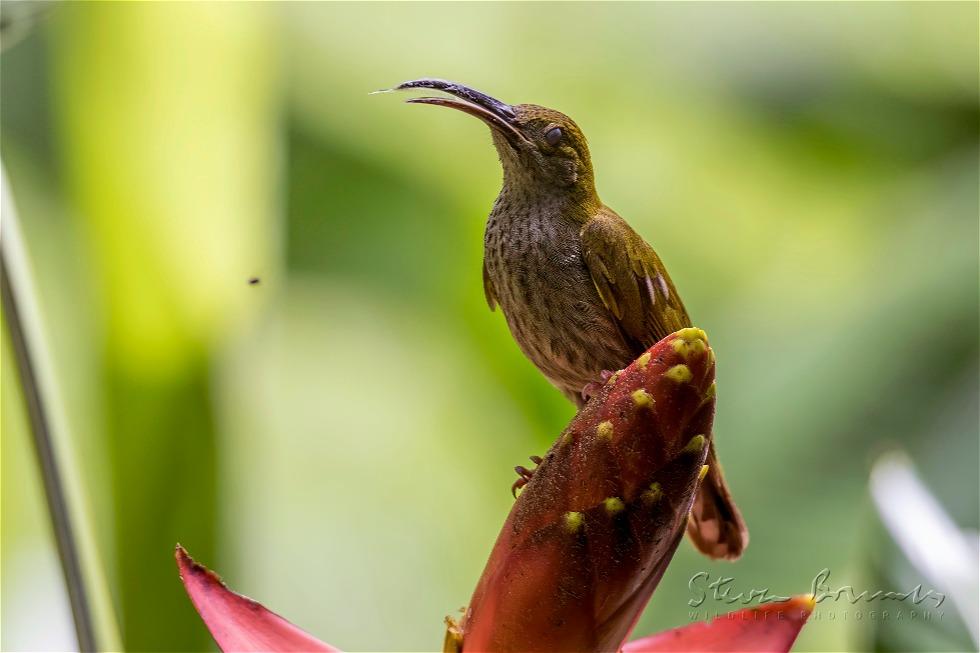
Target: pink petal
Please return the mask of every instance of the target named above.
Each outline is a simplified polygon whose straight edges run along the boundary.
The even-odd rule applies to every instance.
[[[800,631],[812,611],[814,604],[810,597],[798,596],[784,602],[766,604],[757,608],[741,610],[717,617],[709,622],[699,622],[666,631],[628,643],[623,648],[623,653],[691,652],[785,653],[790,650]]]
[[[227,653],[235,651],[300,652],[335,652],[339,650],[315,638],[254,601],[229,590],[216,574],[194,561],[182,546],[177,545],[175,555],[182,580],[190,598],[221,650]]]

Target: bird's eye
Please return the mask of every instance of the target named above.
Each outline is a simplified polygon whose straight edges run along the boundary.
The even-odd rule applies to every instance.
[[[558,127],[554,127],[546,132],[545,137],[546,142],[550,145],[553,146],[557,145],[561,140],[563,135],[562,130]]]

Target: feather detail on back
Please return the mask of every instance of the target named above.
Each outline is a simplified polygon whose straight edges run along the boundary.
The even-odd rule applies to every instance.
[[[583,226],[580,233],[584,258],[596,288],[604,303],[620,323],[625,333],[637,343],[637,351],[641,352],[648,345],[679,329],[690,326],[690,320],[683,304],[657,254],[626,222],[610,209],[604,208]]]

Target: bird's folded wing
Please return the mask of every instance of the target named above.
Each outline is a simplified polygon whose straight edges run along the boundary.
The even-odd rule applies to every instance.
[[[584,258],[600,297],[619,322],[625,333],[635,340],[641,349],[675,331],[691,324],[682,302],[656,252],[621,218],[609,209],[605,208],[598,215],[588,221],[581,230]]]

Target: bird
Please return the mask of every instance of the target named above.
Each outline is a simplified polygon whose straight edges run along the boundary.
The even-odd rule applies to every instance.
[[[659,255],[623,218],[602,202],[597,194],[591,157],[585,135],[572,118],[552,108],[531,104],[508,104],[463,84],[435,78],[422,78],[404,82],[390,90],[428,89],[447,95],[412,97],[406,102],[451,108],[477,118],[488,126],[503,170],[502,187],[487,218],[484,241],[483,287],[490,310],[499,307],[519,348],[554,386],[581,409],[593,390],[614,371],[625,367],[659,340],[693,323]],[[708,459],[709,470],[692,507],[686,531],[697,549],[712,559],[739,559],[749,540],[747,527],[731,495],[715,455],[713,440]],[[518,466],[517,470],[525,482],[532,472]]]

